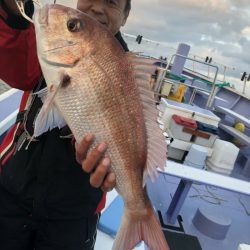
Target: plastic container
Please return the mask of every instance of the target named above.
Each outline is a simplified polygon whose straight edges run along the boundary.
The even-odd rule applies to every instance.
[[[198,208],[196,213],[192,221],[195,227],[202,233],[209,237],[217,240],[221,240],[225,239],[228,231],[232,223],[231,218],[222,213],[218,214],[217,210],[212,210],[208,208],[206,208],[200,207],[202,208]]]
[[[164,113],[162,117],[162,121],[164,124],[164,129],[169,128],[172,115],[176,114],[184,117],[193,119],[197,121],[198,121],[218,127],[218,124],[220,120],[220,118],[218,117],[210,111],[205,109],[199,108],[199,107],[186,104],[173,101],[162,98],[161,101],[161,107],[164,107]]]
[[[234,167],[235,162],[237,158],[239,152],[239,148],[238,148],[233,144],[229,142],[218,139],[217,138],[214,144],[212,156],[207,158],[206,163],[207,166],[209,170],[211,170],[215,172],[224,173],[231,173]]]
[[[215,166],[206,165],[206,170],[222,174],[225,175],[229,175],[227,176],[231,175],[233,169],[228,169],[213,167]]]
[[[206,148],[198,145],[193,144],[190,149],[185,159],[184,164],[193,167],[203,169],[205,166],[205,162],[208,152]]]
[[[245,244],[241,244],[238,246],[238,250],[250,250],[250,245]]]
[[[207,132],[211,134],[218,135],[218,127],[216,127],[212,125],[204,123],[198,121],[197,124],[197,129],[203,131],[203,132]]]
[[[200,131],[204,133],[208,136],[208,138],[204,138],[199,136],[196,136],[194,140],[194,143],[205,147],[213,147],[214,144],[216,139],[218,138],[218,128],[212,125],[200,122],[197,122],[197,127],[198,131]]]
[[[169,158],[182,161],[185,153],[187,151],[173,147],[170,144],[168,147],[168,154],[167,152],[168,158]]]
[[[192,137],[192,135],[193,134],[184,132],[183,129],[185,127],[192,128],[190,129],[194,130],[197,128],[197,124],[195,120],[177,115],[173,115],[171,120],[170,123],[170,129],[169,127],[172,136],[175,138],[185,141],[190,141]]]
[[[195,120],[188,118],[177,115],[173,115],[172,118],[175,122],[177,124],[183,126],[189,127],[195,129],[197,128],[197,122]]]
[[[174,93],[170,93],[167,98],[174,101],[178,102],[182,102],[186,89],[186,85],[182,84],[180,84],[178,90]]]

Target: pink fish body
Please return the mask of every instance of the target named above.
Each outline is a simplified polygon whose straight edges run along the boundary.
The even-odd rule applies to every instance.
[[[164,167],[166,160],[166,147],[164,137],[157,123],[157,110],[154,104],[153,97],[149,82],[152,68],[150,61],[131,53],[126,53],[110,32],[95,20],[82,12],[59,5],[47,5],[38,11],[35,16],[35,25],[37,37],[37,44],[39,60],[47,83],[47,98],[36,122],[35,131],[35,137],[43,132],[44,120],[51,108],[61,115],[69,126],[78,142],[88,133],[94,133],[97,143],[105,141],[109,144],[107,154],[110,158],[112,163],[112,169],[115,173],[117,182],[116,188],[124,201],[124,213],[119,231],[114,242],[112,250],[130,250],[138,243],[143,240],[151,250],[165,250],[169,249],[146,192],[145,184],[146,176],[149,175],[153,178],[156,174],[156,167]]]

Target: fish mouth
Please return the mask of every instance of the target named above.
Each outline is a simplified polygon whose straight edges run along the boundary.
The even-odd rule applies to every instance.
[[[46,4],[45,6],[40,9],[39,10],[38,18],[38,22],[40,25],[47,26],[48,24],[48,20],[49,8],[49,4]]]

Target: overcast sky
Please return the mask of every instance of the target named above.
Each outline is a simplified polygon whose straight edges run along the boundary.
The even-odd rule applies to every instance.
[[[170,47],[176,48],[179,43],[186,43],[191,45],[191,53],[203,57],[207,56],[212,57],[214,62],[229,66],[237,70],[228,70],[231,75],[240,78],[240,74],[244,71],[250,72],[250,56],[249,52],[250,48],[250,0],[132,0],[132,10],[126,25],[121,31],[134,35],[140,34],[149,39],[165,43],[167,47],[158,46],[154,45],[156,50],[162,49],[162,55],[169,55]],[[57,0],[58,3],[65,3],[74,5],[76,0]],[[147,44],[153,48],[153,45]]]
[[[191,45],[191,53],[204,57],[209,56],[213,58],[213,61],[236,68],[231,74],[238,76],[243,71],[250,71],[250,13],[250,0],[158,0],[132,0],[133,6],[131,14],[128,20],[127,25],[123,30],[128,33],[135,34],[141,34],[150,39],[165,42],[172,47],[177,47],[178,43],[182,42]]]

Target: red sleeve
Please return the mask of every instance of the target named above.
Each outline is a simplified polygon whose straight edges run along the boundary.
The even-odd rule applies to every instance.
[[[17,88],[23,90],[32,90],[37,83],[41,75],[41,71],[39,63],[37,56],[34,26],[31,23],[28,28],[23,30],[15,29],[11,28],[4,22],[5,14],[4,10],[0,6],[0,79],[4,80],[8,84],[12,87]]]

